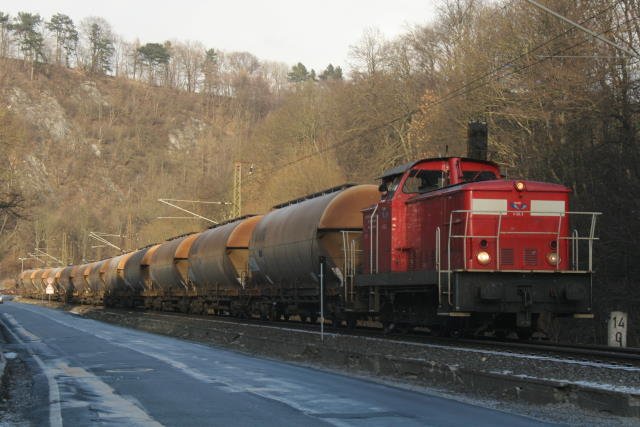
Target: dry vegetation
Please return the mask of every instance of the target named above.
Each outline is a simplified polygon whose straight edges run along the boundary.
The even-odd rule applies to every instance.
[[[491,158],[507,166],[510,176],[564,183],[574,189],[574,210],[603,210],[597,254],[596,310],[602,314],[615,307],[636,314],[640,309],[638,248],[634,238],[640,234],[638,123],[638,59],[576,29],[523,1],[445,0],[438,18],[431,24],[415,28],[391,41],[371,30],[352,46],[352,72],[347,78],[324,72],[321,79],[297,66],[290,70],[281,64],[260,61],[251,54],[210,50],[199,44],[175,41],[145,48],[112,35],[105,21],[83,22],[77,47],[70,55],[61,55],[55,44],[45,38],[41,55],[22,48],[17,35],[0,17],[0,107],[1,187],[0,254],[2,273],[11,275],[21,268],[17,259],[37,246],[69,262],[115,255],[110,248],[96,248],[86,235],[92,230],[124,235],[115,243],[130,249],[207,225],[201,221],[157,220],[156,216],[176,214],[156,202],[159,197],[223,201],[231,200],[234,161],[244,161],[243,213],[262,212],[275,203],[347,181],[368,182],[387,167],[425,155],[462,154],[467,121],[483,119],[489,123]],[[544,4],[635,53],[640,46],[640,6],[633,0],[549,1]],[[97,23],[112,43],[108,62],[88,54],[84,33]],[[229,216],[229,208],[211,205],[195,207],[205,215],[221,220]]]

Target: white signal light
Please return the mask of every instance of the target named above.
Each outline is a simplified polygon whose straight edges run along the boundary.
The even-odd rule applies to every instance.
[[[490,263],[491,259],[491,257],[488,252],[484,251],[480,251],[476,256],[478,263],[482,265],[486,265]]]

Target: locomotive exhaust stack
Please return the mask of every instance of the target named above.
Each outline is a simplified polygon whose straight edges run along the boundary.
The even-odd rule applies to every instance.
[[[486,122],[472,121],[468,123],[467,144],[467,154],[468,158],[472,159],[486,161],[487,159],[488,143],[488,127]]]

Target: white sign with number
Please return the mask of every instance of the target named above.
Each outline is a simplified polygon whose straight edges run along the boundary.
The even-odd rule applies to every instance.
[[[47,295],[51,295],[54,294],[54,288],[50,283],[46,288],[46,293]]]
[[[610,317],[608,323],[608,345],[614,347],[626,347],[627,329],[627,313],[619,311],[611,312]]]

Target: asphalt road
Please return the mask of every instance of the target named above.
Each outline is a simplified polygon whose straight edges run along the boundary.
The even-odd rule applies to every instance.
[[[10,345],[33,369],[32,398],[38,402],[28,415],[31,425],[72,426],[98,425],[239,426],[446,426],[455,425],[494,426],[498,425],[519,426],[542,425],[539,421],[439,397],[271,360],[262,359],[199,344],[105,324],[68,313],[33,305],[6,302],[0,306],[0,321],[9,331],[7,335]]]

